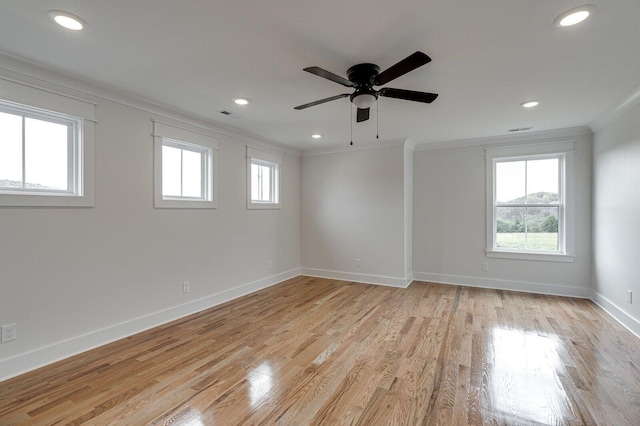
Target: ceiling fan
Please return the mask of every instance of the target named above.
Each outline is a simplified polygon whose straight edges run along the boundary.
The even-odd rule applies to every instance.
[[[308,67],[303,70],[348,87],[356,88],[352,94],[345,93],[297,106],[293,109],[300,110],[349,96],[351,101],[357,108],[357,122],[365,121],[369,119],[370,108],[380,96],[426,103],[431,103],[437,98],[439,94],[392,88],[382,88],[376,91],[373,86],[381,86],[413,70],[430,62],[431,58],[422,52],[418,51],[380,73],[380,67],[374,64],[366,63],[354,65],[347,70],[347,79],[318,67]]]

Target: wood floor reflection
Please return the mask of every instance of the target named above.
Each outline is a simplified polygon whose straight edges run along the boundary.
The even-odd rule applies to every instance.
[[[422,424],[591,425],[640,425],[640,340],[615,322],[591,301],[557,297],[414,282],[408,290],[306,277],[300,277],[10,380],[0,383],[0,425],[207,425],[266,424],[299,425],[411,425]]]

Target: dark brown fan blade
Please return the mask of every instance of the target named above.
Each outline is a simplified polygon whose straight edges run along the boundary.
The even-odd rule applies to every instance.
[[[368,120],[370,115],[370,108],[363,109],[359,108],[357,110],[357,120],[356,120],[358,123],[361,122]]]
[[[355,84],[349,80],[330,72],[318,67],[314,66],[312,67],[304,68],[303,70],[316,75],[337,83],[347,87],[355,87]]]
[[[310,107],[328,102],[342,98],[349,96],[351,95],[349,94],[341,94],[339,95],[338,95],[323,99],[305,104],[298,106],[294,107],[294,109],[299,110],[301,110]]]
[[[379,74],[375,80],[375,85],[383,85],[415,69],[430,62],[431,58],[422,52],[417,51]]]
[[[379,96],[381,96],[419,102],[429,103],[433,102],[438,96],[438,94],[423,92],[400,89],[388,88],[382,88],[378,93]]]

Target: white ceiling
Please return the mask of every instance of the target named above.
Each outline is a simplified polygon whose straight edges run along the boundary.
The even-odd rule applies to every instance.
[[[305,150],[349,144],[351,103],[345,98],[297,112],[292,107],[351,90],[301,70],[314,65],[346,77],[347,68],[362,61],[378,64],[383,70],[419,49],[431,56],[432,62],[387,84],[391,87],[440,93],[432,105],[385,98],[379,102],[379,133],[381,139],[410,138],[418,144],[502,135],[512,128],[530,127],[535,131],[589,125],[606,111],[623,101],[640,85],[640,0],[400,0],[328,0],[320,1],[292,0],[136,0],[126,1],[36,0],[0,0],[0,51],[75,77],[224,126],[229,126],[273,142]],[[552,24],[558,14],[589,1],[597,6],[591,18],[579,26],[561,29]],[[56,26],[46,14],[50,9],[62,9],[79,15],[91,25],[86,31],[75,33]],[[376,115],[374,106],[370,121],[353,125],[353,142],[363,144],[376,138]],[[520,102],[538,98],[542,105],[529,111],[519,107]],[[232,97],[249,97],[252,103],[244,108],[232,104]],[[220,109],[239,114],[237,118],[222,116]],[[317,132],[325,136],[319,141],[309,137]]]

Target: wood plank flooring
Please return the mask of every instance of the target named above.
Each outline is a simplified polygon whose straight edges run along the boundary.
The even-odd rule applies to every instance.
[[[416,282],[407,289],[401,289],[306,277],[299,277],[211,309],[0,383],[0,425],[271,425],[469,425],[492,424],[519,425],[640,425],[640,340],[615,322],[591,301],[566,298]]]

